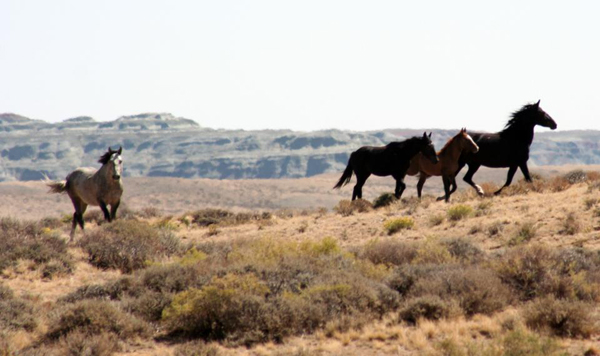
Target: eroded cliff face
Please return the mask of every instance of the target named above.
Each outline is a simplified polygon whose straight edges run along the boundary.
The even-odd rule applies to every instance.
[[[125,176],[141,176],[230,179],[255,178],[307,177],[323,173],[344,171],[350,152],[364,145],[380,145],[422,134],[423,130],[389,130],[365,132],[353,132],[334,130],[303,132],[280,130],[247,131],[239,130],[216,130],[203,128],[191,120],[163,113],[151,113],[124,117],[108,122],[98,122],[89,117],[77,117],[53,124],[12,114],[0,114],[0,181],[17,180],[37,180],[47,176],[52,179],[62,179],[76,167],[85,166],[98,167],[97,159],[110,147],[124,147]],[[537,132],[532,148],[530,163],[540,165],[583,164],[600,164],[600,150],[598,143],[599,131],[566,131],[562,132]],[[434,143],[438,149],[459,130],[433,130]]]

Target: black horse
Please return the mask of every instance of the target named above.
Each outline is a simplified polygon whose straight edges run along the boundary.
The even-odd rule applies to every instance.
[[[464,152],[459,159],[459,167],[456,173],[457,175],[465,164],[469,166],[468,170],[463,179],[475,189],[480,196],[484,193],[481,187],[472,181],[472,177],[481,166],[496,168],[509,168],[506,184],[493,194],[498,195],[506,187],[510,185],[517,168],[521,169],[526,181],[531,182],[531,177],[528,170],[527,162],[529,158],[529,149],[534,137],[534,126],[539,125],[553,130],[557,128],[557,124],[545,111],[540,108],[539,101],[534,104],[528,104],[512,114],[504,129],[496,133],[476,133],[470,132],[471,137],[479,147],[479,151],[475,153]],[[450,193],[456,190],[455,185]]]
[[[358,180],[353,190],[352,201],[357,198],[362,199],[362,187],[370,175],[385,176],[392,175],[396,182],[395,194],[396,198],[400,198],[406,186],[403,181],[410,164],[411,159],[420,152],[434,163],[438,162],[436,152],[430,138],[425,132],[422,137],[415,137],[399,142],[392,142],[385,146],[380,147],[366,146],[361,147],[350,155],[348,164],[343,174],[333,189],[340,188],[349,182],[354,171]]]

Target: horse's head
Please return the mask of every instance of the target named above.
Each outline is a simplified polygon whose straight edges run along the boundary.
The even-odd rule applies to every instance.
[[[123,168],[123,160],[121,155],[122,151],[122,146],[117,150],[113,150],[109,146],[108,152],[106,153],[100,158],[99,163],[102,163],[103,165],[107,165],[109,171],[109,175],[111,175],[112,179],[117,180],[121,179]]]
[[[462,128],[458,136],[460,137],[461,141],[461,148],[462,150],[466,150],[468,152],[475,153],[479,151],[479,146],[475,143],[470,135],[468,135],[466,128]]]
[[[428,136],[425,131],[424,134],[420,139],[421,141],[420,152],[434,164],[438,163],[438,158],[433,144],[431,140],[431,132]]]
[[[554,130],[558,127],[556,123],[544,110],[540,108],[539,103],[540,105],[540,101],[539,99],[537,103],[532,105],[532,110],[534,110],[535,114],[535,124],[541,126],[551,128],[549,129]]]

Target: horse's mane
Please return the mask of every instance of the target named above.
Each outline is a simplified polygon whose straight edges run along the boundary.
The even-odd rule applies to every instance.
[[[422,139],[422,137],[416,136],[415,136],[408,139],[401,141],[393,141],[386,145],[386,147],[393,149],[401,149],[410,144],[412,144]]]
[[[108,151],[103,155],[102,155],[98,161],[100,163],[104,165],[105,164],[109,162],[111,157],[115,152]]]
[[[526,104],[520,109],[516,111],[511,114],[511,119],[507,123],[504,129],[500,132],[507,132],[511,130],[519,129],[523,125],[529,123],[528,119],[530,118],[532,113],[538,111],[538,105],[534,104]]]
[[[461,135],[460,131],[458,134],[454,136],[446,142],[446,144],[438,151],[438,155],[442,153],[450,147],[450,146],[453,142],[458,136],[459,135]]]

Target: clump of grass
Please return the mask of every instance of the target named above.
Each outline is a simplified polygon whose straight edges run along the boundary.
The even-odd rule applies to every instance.
[[[429,224],[432,226],[436,226],[440,225],[444,222],[445,218],[445,216],[441,214],[434,214],[429,217]]]
[[[521,224],[515,234],[508,242],[508,246],[514,246],[529,242],[529,241],[535,237],[537,230],[533,222],[526,222]]]
[[[157,229],[146,223],[133,220],[118,220],[110,224],[106,224],[102,228],[86,234],[79,244],[88,255],[89,262],[93,265],[100,268],[112,268],[119,269],[125,273],[145,267],[148,261],[155,260],[163,256],[168,256],[174,254],[180,249],[178,240],[168,231]]]
[[[370,211],[373,207],[369,201],[362,199],[357,199],[353,201],[347,200],[342,200],[333,208],[335,212],[343,216],[350,216],[356,212],[361,213]]]
[[[382,193],[381,195],[376,198],[373,202],[373,208],[376,208],[375,209],[391,205],[392,204],[398,200],[393,193]]]
[[[537,330],[546,330],[557,336],[574,338],[579,337],[587,338],[599,330],[598,326],[594,317],[594,305],[579,301],[573,301],[561,300],[550,297],[546,297],[532,302],[526,310],[524,315],[527,325],[531,328]]]
[[[475,215],[479,217],[480,216],[488,215],[491,213],[492,201],[488,199],[481,202],[476,206]]]
[[[176,347],[174,352],[174,356],[217,356],[221,355],[218,348],[216,346],[208,344],[201,340],[195,340],[183,344]]]
[[[408,229],[412,229],[414,225],[414,220],[409,217],[401,217],[387,220],[384,224],[384,230],[390,235],[391,235],[401,230]]]
[[[554,339],[543,337],[535,333],[529,332],[523,326],[511,331],[499,340],[498,344],[499,348],[494,347],[484,350],[484,355],[500,355],[498,354],[515,356],[519,355],[538,356],[563,356],[565,353]]]
[[[495,236],[502,232],[504,228],[504,224],[502,222],[498,221],[497,221],[490,224],[487,229],[487,232],[489,236]]]
[[[587,198],[584,200],[584,204],[585,210],[589,210],[593,207],[598,203],[598,199],[596,198]]]
[[[447,214],[449,220],[454,221],[458,221],[468,217],[473,214],[473,210],[470,206],[462,204],[456,204],[448,209]]]
[[[544,294],[544,291],[554,263],[554,255],[549,248],[537,245],[524,245],[526,246],[511,249],[499,259],[495,261],[494,266],[501,280],[515,290],[522,300],[530,300]]]
[[[187,216],[191,216],[191,223],[196,224],[199,226],[209,226],[215,224],[221,226],[227,226],[244,224],[264,220],[271,220],[271,214],[267,212],[260,213],[258,212],[246,212],[234,213],[228,210],[207,208],[208,209],[198,210],[184,215]]]
[[[582,227],[580,222],[577,218],[574,212],[569,212],[563,221],[561,233],[563,234],[570,235],[574,235],[581,231]]]
[[[417,249],[417,253],[416,257],[412,261],[413,264],[443,264],[447,263],[454,262],[454,260],[446,245],[442,244],[438,239],[434,238],[428,238],[419,244]]]

